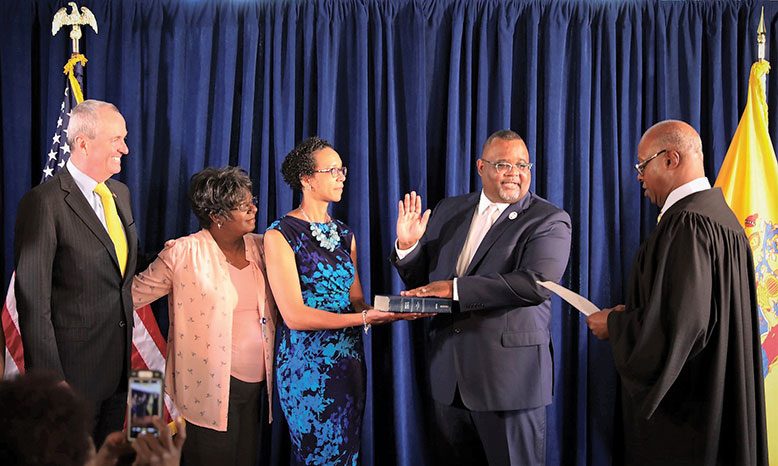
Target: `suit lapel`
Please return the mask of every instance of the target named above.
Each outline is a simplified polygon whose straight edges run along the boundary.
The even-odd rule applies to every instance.
[[[441,270],[450,270],[450,274],[448,278],[453,278],[456,274],[456,265],[465,243],[472,221],[473,216],[475,213],[478,205],[479,195],[475,195],[466,200],[464,208],[453,216],[450,221],[454,227],[452,236],[447,240],[442,243],[446,246],[441,255],[446,262]]]
[[[496,241],[506,231],[516,222],[520,221],[522,215],[533,202],[531,193],[528,193],[525,199],[510,205],[504,210],[484,237],[472,258],[464,275],[470,275],[478,264]]]
[[[78,187],[67,169],[63,168],[59,173],[61,189],[66,193],[64,200],[73,211],[86,225],[103,245],[111,257],[118,272],[119,266],[114,245],[107,231],[104,227]]]

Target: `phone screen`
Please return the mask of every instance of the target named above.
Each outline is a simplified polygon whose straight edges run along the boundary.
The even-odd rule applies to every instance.
[[[154,435],[158,435],[158,430],[152,423],[152,416],[161,416],[163,398],[163,382],[161,378],[147,378],[131,377],[129,381],[129,421],[128,435],[132,439],[143,433]]]

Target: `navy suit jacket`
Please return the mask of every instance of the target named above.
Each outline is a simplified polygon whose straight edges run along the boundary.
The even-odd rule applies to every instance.
[[[551,404],[553,372],[550,333],[550,295],[535,280],[559,281],[566,268],[570,250],[571,224],[568,213],[530,192],[524,198],[505,209],[482,241],[464,275],[457,279],[459,301],[451,315],[440,314],[431,319],[428,330],[429,374],[433,399],[450,405],[458,385],[464,406],[475,411],[494,411],[528,409]],[[415,250],[400,261],[394,253],[392,259],[402,279],[410,289],[433,281],[454,279],[457,262],[478,204],[480,192],[442,200],[433,211],[425,233]]]
[[[92,402],[105,400],[127,382],[125,377],[128,368],[133,320],[131,285],[135,269],[138,240],[130,205],[128,187],[117,181],[109,180],[105,183],[115,196],[116,207],[125,231],[128,247],[126,273],[122,278],[113,242],[66,168],[63,168],[50,180],[32,189],[21,200],[16,223],[14,244],[16,276],[15,290],[26,369],[51,371],[66,381]]]

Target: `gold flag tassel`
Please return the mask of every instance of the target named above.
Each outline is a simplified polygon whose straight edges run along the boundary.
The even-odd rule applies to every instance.
[[[83,102],[83,93],[80,85],[74,74],[74,68],[76,64],[80,62],[82,66],[85,66],[88,60],[83,54],[77,53],[78,54],[73,54],[66,64],[65,64],[63,73],[67,75],[72,91],[77,103]]]

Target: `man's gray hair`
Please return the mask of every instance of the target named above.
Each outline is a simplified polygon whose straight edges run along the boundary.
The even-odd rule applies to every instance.
[[[95,138],[98,119],[97,113],[100,109],[107,108],[119,113],[118,107],[110,103],[102,101],[89,99],[84,101],[71,110],[70,118],[67,130],[67,139],[70,146],[75,146],[75,139],[79,134],[91,139]]]

